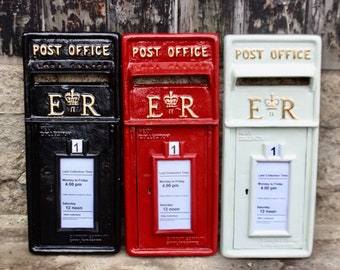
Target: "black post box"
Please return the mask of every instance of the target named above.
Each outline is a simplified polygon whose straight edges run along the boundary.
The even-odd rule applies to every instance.
[[[25,33],[23,36],[24,54],[25,110],[27,181],[29,235],[29,247],[31,252],[43,253],[60,252],[118,252],[120,247],[120,208],[121,180],[121,126],[120,47],[118,34],[80,33],[69,34],[63,33]]]

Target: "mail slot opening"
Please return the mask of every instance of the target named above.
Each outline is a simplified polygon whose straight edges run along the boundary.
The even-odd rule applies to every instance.
[[[136,256],[208,256],[216,253],[217,245],[218,211],[219,114],[219,37],[215,34],[126,34],[122,36],[122,57],[124,140],[124,172],[126,239],[126,247],[128,254]]]
[[[267,77],[257,78],[245,77],[241,77],[236,79],[236,86],[253,86],[262,85],[275,86],[279,85],[292,86],[306,86],[310,85],[311,79],[310,77]]]
[[[101,74],[96,73],[96,74],[87,73],[81,74],[60,73],[56,74],[44,74],[38,73],[40,74],[34,74],[33,77],[34,82],[41,83],[75,83],[79,82],[86,83],[104,83],[109,82],[109,78],[108,74],[103,73]]]
[[[120,35],[116,33],[41,33],[23,33],[24,100],[25,104],[25,126],[28,221],[28,234],[29,250],[34,253],[115,253],[119,251],[121,239],[121,203],[122,153],[121,115],[120,52]]]
[[[322,44],[320,36],[311,35],[227,35],[224,39],[224,81],[227,82],[224,86],[222,169],[221,186],[221,254],[226,257],[239,258],[299,258],[308,257],[312,255],[315,206],[315,193],[317,178],[317,160],[319,129],[321,50]],[[249,48],[257,48],[262,56],[255,59],[241,56],[243,52],[247,52]],[[291,56],[296,52],[306,52],[304,56],[299,57]],[[275,57],[276,52],[285,53],[285,57]]]
[[[135,76],[133,79],[133,83],[136,85],[145,85],[164,84],[180,84],[178,85],[185,84],[208,84],[208,77],[204,75],[176,75],[174,76]]]

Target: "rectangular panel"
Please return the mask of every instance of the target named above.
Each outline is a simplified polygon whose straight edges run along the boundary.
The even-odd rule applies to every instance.
[[[213,145],[209,127],[203,126],[184,126],[154,127],[142,126],[135,129],[129,129],[130,131],[136,130],[136,174],[137,184],[136,193],[132,193],[131,188],[127,196],[134,194],[136,196],[130,196],[127,203],[129,207],[135,206],[135,212],[126,211],[127,219],[127,230],[131,231],[127,236],[127,251],[133,255],[150,254],[157,256],[184,255],[200,255],[211,254],[214,240],[214,233],[211,229],[217,225],[214,214],[217,209],[211,209],[211,200],[217,199],[211,197],[213,190],[218,191],[211,185],[215,178],[214,173],[209,170],[209,161],[213,159],[210,151],[206,151],[208,142]],[[165,213],[160,213],[166,207],[172,220],[160,220]],[[133,218],[138,221],[133,223]],[[130,166],[134,163],[130,161]],[[136,231],[137,235],[132,235]]]
[[[94,159],[90,158],[60,158],[60,198],[61,220],[61,229],[72,228],[94,228]]]
[[[23,56],[25,91],[26,152],[29,229],[29,248],[32,253],[48,253],[73,252],[77,253],[96,252],[118,252],[120,247],[120,236],[121,156],[121,111],[120,98],[121,94],[120,77],[120,45],[119,34],[115,33],[24,33],[23,38]]]
[[[119,205],[121,192],[118,178],[119,166],[120,161],[117,157],[119,153],[119,134],[117,129],[111,129],[118,126],[107,123],[62,123],[30,123],[27,130],[31,139],[31,147],[36,150],[29,152],[29,161],[34,160],[36,165],[28,167],[30,175],[34,176],[28,186],[29,212],[30,220],[35,222],[35,226],[29,225],[30,239],[30,245],[33,252],[90,252],[94,250],[101,252],[118,252],[120,237],[120,212]]]
[[[222,186],[221,253],[228,257],[255,257],[259,258],[292,257],[309,257],[312,251],[316,178],[320,97],[321,41],[320,36],[304,35],[226,35],[224,41],[224,75],[225,79],[224,110]]]
[[[218,222],[217,218],[218,182],[219,86],[218,74],[219,70],[219,53],[218,36],[212,33],[192,34],[161,34],[125,34],[122,38],[122,65],[123,87],[125,172],[127,251],[130,255],[153,256],[175,256],[210,255],[216,252],[216,237]]]
[[[96,85],[85,83],[81,84],[77,83],[72,83],[54,84],[48,83],[50,84],[36,84],[32,87],[30,95],[32,98],[32,105],[31,112],[32,116],[55,118],[59,117],[97,117],[99,119],[103,117],[114,117],[117,109],[113,101],[115,94],[109,84],[104,83],[102,84]]]
[[[224,120],[227,127],[254,126],[317,126],[319,121],[319,106],[320,94],[318,90],[320,83],[321,49],[321,40],[319,36],[302,35],[304,36],[282,35],[269,36],[265,35],[231,35],[225,37],[225,101]]]
[[[219,85],[218,76],[219,55],[218,38],[215,34],[181,34],[177,35],[163,34],[136,34],[124,35],[122,39],[123,55],[124,59],[122,63],[124,83],[124,93],[125,123],[130,125],[139,124],[159,124],[163,122],[178,120],[184,121],[189,124],[198,122],[211,123],[215,122],[219,115],[217,108],[219,101],[218,89]]]
[[[172,250],[181,251],[185,248],[192,250],[197,246],[205,245],[207,238],[206,220],[209,214],[206,207],[207,201],[207,190],[203,190],[207,183],[207,164],[208,154],[204,150],[208,140],[206,127],[180,127],[158,127],[138,127],[137,132],[137,152],[138,192],[137,196],[138,218],[139,245],[143,248],[153,249],[157,252],[164,250]],[[163,225],[159,221],[163,202],[170,205],[166,207],[173,220],[163,220]],[[197,235],[196,242],[185,242],[186,237]],[[198,200],[203,206],[198,214]],[[190,130],[190,139],[186,135]],[[183,241],[179,247],[178,241]],[[146,156],[146,152],[151,153]]]
[[[24,33],[23,38],[24,57],[25,99],[30,105],[25,106],[25,114],[28,119],[35,116],[52,117],[99,117],[113,117],[120,118],[120,71],[120,52],[119,35],[115,33],[106,34],[100,33],[52,33]]]
[[[252,197],[250,208],[250,225],[249,232],[250,236],[280,236],[288,235],[288,218],[289,188],[290,166],[290,162],[264,161],[256,161],[255,170],[255,179],[253,179],[252,189],[255,194]]]
[[[248,249],[259,250],[266,245],[273,245],[273,249],[284,248],[301,248],[303,244],[301,233],[303,224],[301,217],[304,210],[303,203],[298,201],[305,199],[301,192],[306,187],[306,180],[300,180],[305,178],[305,167],[307,146],[305,142],[307,135],[307,131],[302,128],[276,128],[272,131],[271,128],[238,128],[234,138],[236,145],[236,151],[245,155],[236,155],[235,160],[235,191],[239,196],[235,199],[234,206],[235,211],[234,224],[235,232],[233,245],[235,249]],[[275,207],[275,202],[281,201],[279,206],[284,207],[281,203],[287,203],[286,230],[275,231],[271,226],[275,226],[274,223],[269,224],[266,231],[263,226],[260,231],[255,231],[256,223],[260,209],[257,206]],[[271,180],[259,179],[259,173],[270,176],[271,175],[275,176],[275,170],[283,169],[289,162],[289,183],[287,189],[286,199],[274,196],[267,188],[268,186],[270,190],[270,183],[274,184],[274,179]],[[263,193],[258,194],[258,189],[262,187]],[[275,157],[273,154],[272,148],[275,148]],[[283,241],[279,244],[274,243],[279,241]],[[269,170],[268,174],[263,170]],[[290,141],[293,136],[294,142]],[[282,195],[277,193],[275,195]]]
[[[158,230],[176,230],[191,229],[191,164],[190,160],[157,160],[158,186]]]
[[[227,157],[229,170],[224,172],[224,180],[222,192],[223,196],[222,203],[221,252],[228,257],[305,257],[310,255],[313,238],[314,197],[311,193],[315,184],[316,174],[312,179],[310,169],[312,160],[311,156],[314,150],[309,149],[310,145],[309,141],[317,142],[317,137],[312,129],[298,128],[247,128],[230,129],[229,138],[233,141],[228,148]],[[261,216],[261,210],[267,216]]]

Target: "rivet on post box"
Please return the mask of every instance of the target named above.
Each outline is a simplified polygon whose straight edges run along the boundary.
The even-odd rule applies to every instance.
[[[122,145],[122,130],[120,102],[121,95],[120,76],[120,39],[118,34],[79,33],[75,34],[55,33],[25,33],[23,37],[24,51],[25,109],[26,141],[27,185],[29,248],[33,253],[112,253],[118,252],[120,248],[120,204],[122,165],[121,149]]]
[[[128,34],[122,36],[122,53],[124,137],[125,180],[126,230],[126,246],[128,254],[136,256],[202,256],[215,254],[217,247],[218,212],[218,168],[219,116],[219,51],[217,34]]]
[[[321,37],[308,35],[243,35],[245,36],[231,35],[225,37],[224,56],[225,77],[222,163],[221,234],[221,252],[224,256],[237,258],[248,257],[262,258],[295,257],[309,257],[312,251],[316,188],[320,90],[321,50]]]

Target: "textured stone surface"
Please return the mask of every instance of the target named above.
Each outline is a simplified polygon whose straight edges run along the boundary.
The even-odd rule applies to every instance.
[[[22,214],[26,213],[26,199],[25,160],[25,151],[24,128],[24,123],[23,114],[16,114],[12,115],[8,114],[0,114],[0,171],[0,214]]]
[[[23,70],[21,65],[0,65],[0,132],[0,214],[26,214],[26,194],[25,159],[25,143],[24,120],[24,99],[23,76]]]
[[[340,71],[323,71],[321,78],[321,97],[320,122],[320,126],[328,128],[340,128],[340,112],[339,107],[340,101],[340,91],[339,87],[340,83]],[[339,137],[338,140],[339,143]]]
[[[26,216],[19,215],[5,216],[0,216],[0,256],[1,262],[0,269],[14,269],[33,270],[38,269],[89,270],[104,269],[111,270],[173,270],[177,269],[194,270],[279,270],[338,270],[340,263],[339,251],[340,243],[340,232],[337,226],[316,226],[314,246],[314,252],[310,258],[300,259],[231,259],[223,257],[219,252],[215,256],[202,257],[131,257],[126,253],[124,245],[118,254],[112,255],[35,255],[29,254],[27,239],[27,221]]]
[[[22,65],[0,65],[0,79],[1,77],[0,86],[0,114],[22,114],[24,111],[24,101],[23,74]]]
[[[322,71],[321,90],[320,128],[319,143],[318,172],[317,193],[316,216],[316,223],[329,224],[340,224],[340,215],[338,214],[340,211],[340,146],[340,98],[339,100],[340,94],[339,88],[340,82],[340,73],[336,71]]]

